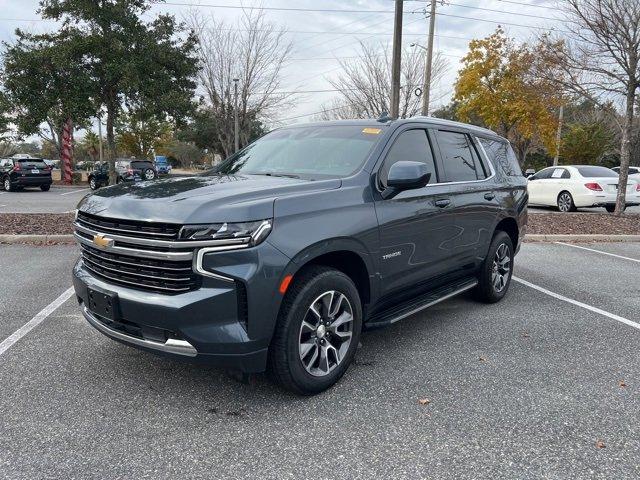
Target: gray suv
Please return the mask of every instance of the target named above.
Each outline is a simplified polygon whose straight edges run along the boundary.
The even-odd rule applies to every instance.
[[[84,316],[93,327],[117,341],[155,353],[207,363],[246,373],[268,370],[279,384],[299,394],[314,394],[331,386],[343,375],[355,356],[362,329],[384,327],[464,291],[473,291],[479,301],[498,302],[509,289],[514,257],[522,242],[527,218],[527,184],[509,143],[492,131],[454,122],[420,117],[394,121],[345,121],[308,124],[275,130],[202,175],[112,186],[85,197],[78,206],[74,233],[83,253],[72,271],[75,291]]]

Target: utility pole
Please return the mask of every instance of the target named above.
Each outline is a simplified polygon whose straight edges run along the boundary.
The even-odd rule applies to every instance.
[[[395,8],[394,29],[393,38],[392,61],[392,84],[391,95],[390,116],[395,119],[399,117],[400,89],[401,66],[402,30],[403,4],[403,0],[395,0]]]
[[[553,166],[557,166],[559,161],[559,157],[561,145],[561,136],[563,124],[563,105],[561,104],[559,109],[558,126],[556,137],[556,152],[554,157]]]
[[[97,120],[98,118],[98,124],[99,144],[99,160],[102,164],[103,160],[103,152],[102,131],[102,127],[101,116],[102,112],[100,111],[99,110]]]
[[[435,26],[436,4],[436,0],[431,0],[430,16],[429,21],[429,31],[425,65],[424,80],[421,115],[428,116],[429,114],[430,92],[432,69],[433,43]]]
[[[239,148],[239,131],[238,108],[238,86],[239,78],[233,78],[234,86],[234,152],[238,152]]]

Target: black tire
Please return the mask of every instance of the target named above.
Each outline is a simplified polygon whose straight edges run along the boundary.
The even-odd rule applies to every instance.
[[[48,184],[44,184],[46,185],[42,185],[41,184],[40,189],[45,192],[50,190],[50,186],[52,185]]]
[[[273,379],[283,387],[298,394],[309,395],[320,393],[335,384],[344,374],[356,353],[362,326],[362,310],[358,291],[352,280],[342,272],[323,266],[311,266],[298,274],[283,299],[274,334],[269,350],[268,369]],[[350,342],[338,362],[334,361],[333,369],[327,368],[328,373],[314,375],[307,370],[301,358],[302,326],[310,311],[311,306],[321,297],[332,291],[343,294],[347,301],[347,305],[352,313]],[[321,351],[320,343],[325,341],[317,339],[319,328],[313,335],[317,352]],[[333,341],[338,338],[332,335]]]
[[[475,290],[477,300],[487,303],[495,303],[501,300],[505,295],[509,287],[513,271],[513,266],[514,250],[512,241],[508,234],[502,231],[496,231],[489,248],[488,253],[480,269],[478,276],[478,284]],[[509,260],[508,271],[506,275],[498,263],[498,267],[493,263],[497,261],[498,250],[506,247]],[[494,273],[503,277],[503,283],[496,285]]]
[[[100,185],[97,181],[96,183],[95,177],[90,177],[89,181],[89,185],[92,190],[97,190],[100,186]]]
[[[122,182],[122,179],[119,175],[116,179],[116,184],[118,184]]]
[[[563,213],[574,212],[577,210],[571,194],[566,191],[561,191],[557,198],[557,206],[559,211]]]
[[[10,179],[7,175],[3,180],[3,187],[5,191],[10,192],[14,190],[12,186],[11,185]]]

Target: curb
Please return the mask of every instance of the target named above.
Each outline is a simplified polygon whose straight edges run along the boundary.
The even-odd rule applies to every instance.
[[[57,243],[75,243],[75,240],[72,234],[54,235],[22,235],[0,234],[0,244],[34,244]]]
[[[640,235],[617,235],[595,234],[526,234],[524,242],[640,242]],[[54,235],[22,235],[0,234],[0,244],[35,244],[58,243],[75,243],[74,236],[70,234]]]
[[[608,242],[640,242],[640,235],[618,235],[596,234],[525,234],[525,242]]]

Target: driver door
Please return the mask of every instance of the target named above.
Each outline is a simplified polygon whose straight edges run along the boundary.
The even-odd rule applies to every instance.
[[[459,232],[455,225],[453,198],[450,185],[438,184],[439,174],[438,162],[431,145],[429,134],[426,129],[409,126],[396,133],[383,155],[383,161],[379,168],[375,181],[378,189],[384,189],[390,166],[399,161],[414,161],[426,163],[431,176],[428,186],[417,189],[402,191],[394,197],[386,200],[379,197],[375,204],[379,224],[380,246],[380,270],[383,281],[382,295],[409,288],[450,270],[455,241]]]

